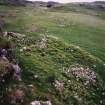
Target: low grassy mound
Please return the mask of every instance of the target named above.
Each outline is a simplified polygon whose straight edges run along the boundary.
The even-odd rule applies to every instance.
[[[29,38],[27,37],[23,39],[12,39],[16,46],[15,48],[16,54],[17,59],[22,69],[22,82],[16,83],[15,82],[15,87],[22,88],[25,92],[24,104],[27,104],[35,100],[44,101],[48,100],[47,99],[51,101],[53,105],[104,105],[105,103],[105,98],[104,100],[105,94],[105,76],[104,78],[105,70],[105,64],[99,59],[82,50],[78,47],[77,46],[69,45],[56,38],[50,37],[41,37],[36,39],[35,37],[31,37]],[[13,83],[10,87],[14,87]]]

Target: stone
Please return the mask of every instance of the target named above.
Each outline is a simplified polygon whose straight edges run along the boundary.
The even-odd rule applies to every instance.
[[[40,101],[34,101],[29,104],[31,105],[41,105]]]
[[[13,65],[12,63],[12,66],[14,70],[14,79],[19,80],[17,81],[21,81],[21,69],[17,63],[15,61]]]
[[[51,101],[46,101],[46,105],[52,105]]]
[[[61,93],[64,89],[64,83],[57,80],[55,80],[54,87],[55,85],[56,89],[60,91]]]
[[[8,36],[20,39],[25,37],[25,35],[19,33],[13,32],[8,32],[7,35]]]
[[[37,46],[41,49],[47,48],[47,39],[48,41],[47,36],[44,36],[37,44]]]

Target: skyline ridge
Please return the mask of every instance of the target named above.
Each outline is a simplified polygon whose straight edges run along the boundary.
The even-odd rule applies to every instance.
[[[78,2],[88,2],[101,1],[105,1],[105,0],[27,0],[30,1],[41,1],[46,2],[51,1],[63,3]]]

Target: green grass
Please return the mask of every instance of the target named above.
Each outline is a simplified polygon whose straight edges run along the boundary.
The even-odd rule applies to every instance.
[[[56,36],[60,38],[69,43],[71,43],[81,47],[82,48],[87,51],[98,57],[104,61],[105,61],[105,56],[104,54],[105,50],[104,46],[105,40],[105,28],[104,30],[105,24],[105,20],[99,18],[95,16],[72,12],[67,13],[57,12],[50,12],[41,8],[24,7],[25,8],[21,7],[9,7],[1,6],[1,11],[7,11],[15,15],[15,17],[10,16],[6,17],[5,16],[6,23],[5,30],[12,31],[20,32],[29,35],[44,34],[47,30],[49,35]],[[62,25],[64,26],[61,26]]]
[[[16,39],[10,40],[16,46],[14,50],[16,51],[16,57],[22,69],[22,77],[23,81],[19,83],[14,83],[18,86],[21,86],[25,89],[27,93],[25,97],[28,102],[35,100],[38,96],[40,100],[45,100],[46,97],[50,99],[54,105],[100,105],[100,101],[102,100],[104,105],[105,101],[104,97],[105,97],[102,93],[105,92],[105,53],[104,55],[105,49],[105,28],[104,30],[105,24],[105,20],[98,17],[85,14],[72,12],[66,13],[55,11],[52,12],[48,10],[43,10],[43,8],[23,7],[0,6],[0,12],[7,12],[9,16],[5,16],[4,19],[6,23],[5,30],[10,31],[15,31],[26,35],[25,41],[30,39],[34,41],[28,44],[24,44],[22,39]],[[77,66],[88,67],[97,74],[97,83],[93,85],[85,87],[82,81],[83,81],[84,77],[82,80],[78,81],[74,78],[66,76],[63,72],[63,68],[67,69],[73,67],[79,67]],[[65,84],[65,88],[61,95],[55,88],[53,84],[53,79],[63,81]],[[48,36],[47,48],[41,49],[35,44],[42,38],[43,34],[46,34],[47,32]],[[33,84],[35,88],[34,92],[30,90],[27,86]],[[21,52],[19,51],[25,46],[31,50]],[[0,43],[1,47],[5,43],[6,39],[0,39]],[[82,99],[78,100],[74,95],[77,95]],[[37,79],[33,78],[34,75],[38,75]],[[10,86],[15,86],[11,82]],[[66,49],[72,49],[72,52]],[[71,80],[70,84],[69,85],[68,80]]]
[[[56,105],[65,105],[70,104],[77,105],[80,103],[82,104],[80,105],[87,105],[91,104],[96,105],[100,100],[104,100],[102,95],[101,91],[104,91],[104,84],[105,76],[104,78],[105,68],[104,63],[100,60],[96,58],[88,53],[75,46],[64,43],[58,39],[57,39],[50,37],[49,36],[47,44],[47,48],[41,49],[38,47],[33,43],[28,44],[23,44],[23,42],[21,40],[15,41],[17,48],[16,46],[16,51],[18,62],[20,62],[21,68],[22,66],[23,71],[22,75],[25,86],[32,84],[34,85],[36,89],[34,93],[31,92],[29,93],[28,94],[30,98],[29,101],[36,98],[38,95],[40,100],[44,100],[45,96],[46,97],[51,99],[53,104]],[[96,72],[99,78],[98,77],[98,82],[93,86],[85,87],[81,81],[76,81],[74,78],[65,76],[62,71],[64,67],[67,68],[71,67],[70,66],[78,67],[79,66],[88,67],[92,70]],[[64,82],[65,84],[65,88],[61,95],[54,87],[50,79],[50,82],[49,79],[50,77]],[[24,46],[27,46],[25,47],[30,48],[30,51],[26,51],[20,52],[20,49]],[[82,100],[79,102],[74,96],[77,94],[81,97]],[[38,75],[38,79],[33,79],[34,74],[35,75]],[[65,49],[69,49],[68,48],[73,50],[73,52],[70,52]],[[67,80],[71,80],[71,84],[68,84]],[[35,42],[37,43],[36,37],[35,39],[33,36],[33,41],[34,39],[36,40]],[[95,69],[93,65],[97,65]],[[51,94],[51,97],[48,96],[48,94]],[[95,95],[91,95],[95,93],[97,95],[93,96]],[[82,90],[83,94],[80,94]],[[95,89],[98,88],[99,88],[99,90]],[[85,101],[81,101],[83,100],[85,100]]]
[[[98,8],[93,7],[93,9],[90,5],[90,7],[85,5],[80,6],[79,4],[65,4],[62,6],[53,8],[53,9],[50,10],[52,11],[56,11],[63,12],[64,14],[64,12],[68,13],[72,11],[73,12],[86,14],[99,17],[100,18],[105,19],[105,11],[103,10],[101,10]]]

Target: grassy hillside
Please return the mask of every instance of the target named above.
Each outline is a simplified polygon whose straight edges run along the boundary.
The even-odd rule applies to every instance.
[[[100,105],[104,105],[105,101],[104,96],[105,98],[105,93],[104,95],[105,89],[105,79],[104,75],[105,71],[105,66],[103,62],[86,52],[75,46],[67,44],[56,38],[52,37],[46,37],[48,41],[44,42],[43,41],[44,36],[43,38],[42,36],[36,38],[31,36],[32,37],[27,37],[19,39],[12,38],[8,40],[14,44],[14,46],[13,50],[15,51],[17,60],[22,69],[22,81],[20,82],[16,81],[18,82],[12,80],[8,82],[9,84],[7,87],[7,91],[11,91],[8,89],[13,89],[12,92],[17,89],[21,89],[25,92],[25,96],[23,101],[19,104],[20,103],[16,103],[13,105],[29,105],[30,102],[34,100],[45,101],[48,99],[52,102],[53,105],[72,105],[70,104],[77,105],[97,105],[97,103]],[[10,103],[6,103],[9,101],[3,101],[4,105],[8,104],[11,105]],[[5,40],[1,41],[7,43],[5,38]],[[56,83],[59,82],[60,86]],[[43,47],[42,43],[42,41],[44,45],[45,44]],[[83,70],[83,74],[81,73]],[[1,60],[0,63],[1,65]],[[58,87],[55,86],[57,85]]]
[[[67,13],[55,12],[49,12],[46,8],[42,8],[22,7],[18,8],[14,7],[10,7],[2,6],[0,8],[1,8],[0,10],[2,13],[5,12],[7,16],[5,18],[6,23],[6,27],[5,30],[12,31],[20,32],[28,34],[36,35],[37,34],[42,34],[48,31],[48,34],[51,35],[59,37],[65,41],[69,43],[71,43],[81,47],[89,52],[105,61],[105,56],[104,54],[105,50],[104,46],[105,40],[104,42],[105,36],[105,20],[99,18],[95,16],[87,15],[79,13],[71,12]],[[100,43],[97,43],[98,42]]]
[[[74,11],[73,12],[86,14],[99,17],[100,18],[105,19],[105,10],[104,6],[105,2],[101,3],[97,3],[93,2],[94,3],[78,3],[70,4],[72,3],[68,4],[65,4],[61,6],[57,7],[55,7],[51,10],[53,11],[66,12]]]
[[[105,62],[105,53],[104,55],[105,49],[105,20],[96,16],[88,14],[72,12],[67,12],[51,11],[45,8],[40,7],[38,8],[28,7],[0,6],[0,13],[4,19],[6,24],[5,25],[5,31],[12,31],[27,35],[23,38],[17,38],[9,37],[11,38],[0,39],[0,46],[4,46],[5,44],[10,42],[13,47],[13,51],[15,51],[17,61],[18,61],[22,69],[22,81],[20,82],[15,81],[11,80],[6,91],[21,89],[25,92],[25,96],[23,101],[14,105],[29,105],[30,102],[34,100],[46,101],[47,99],[51,100],[53,105],[104,105],[105,103]],[[0,60],[0,71],[4,70],[5,65],[2,65],[2,63]],[[2,104],[6,105],[9,104],[5,102]],[[6,93],[1,92],[0,95],[4,94]]]

